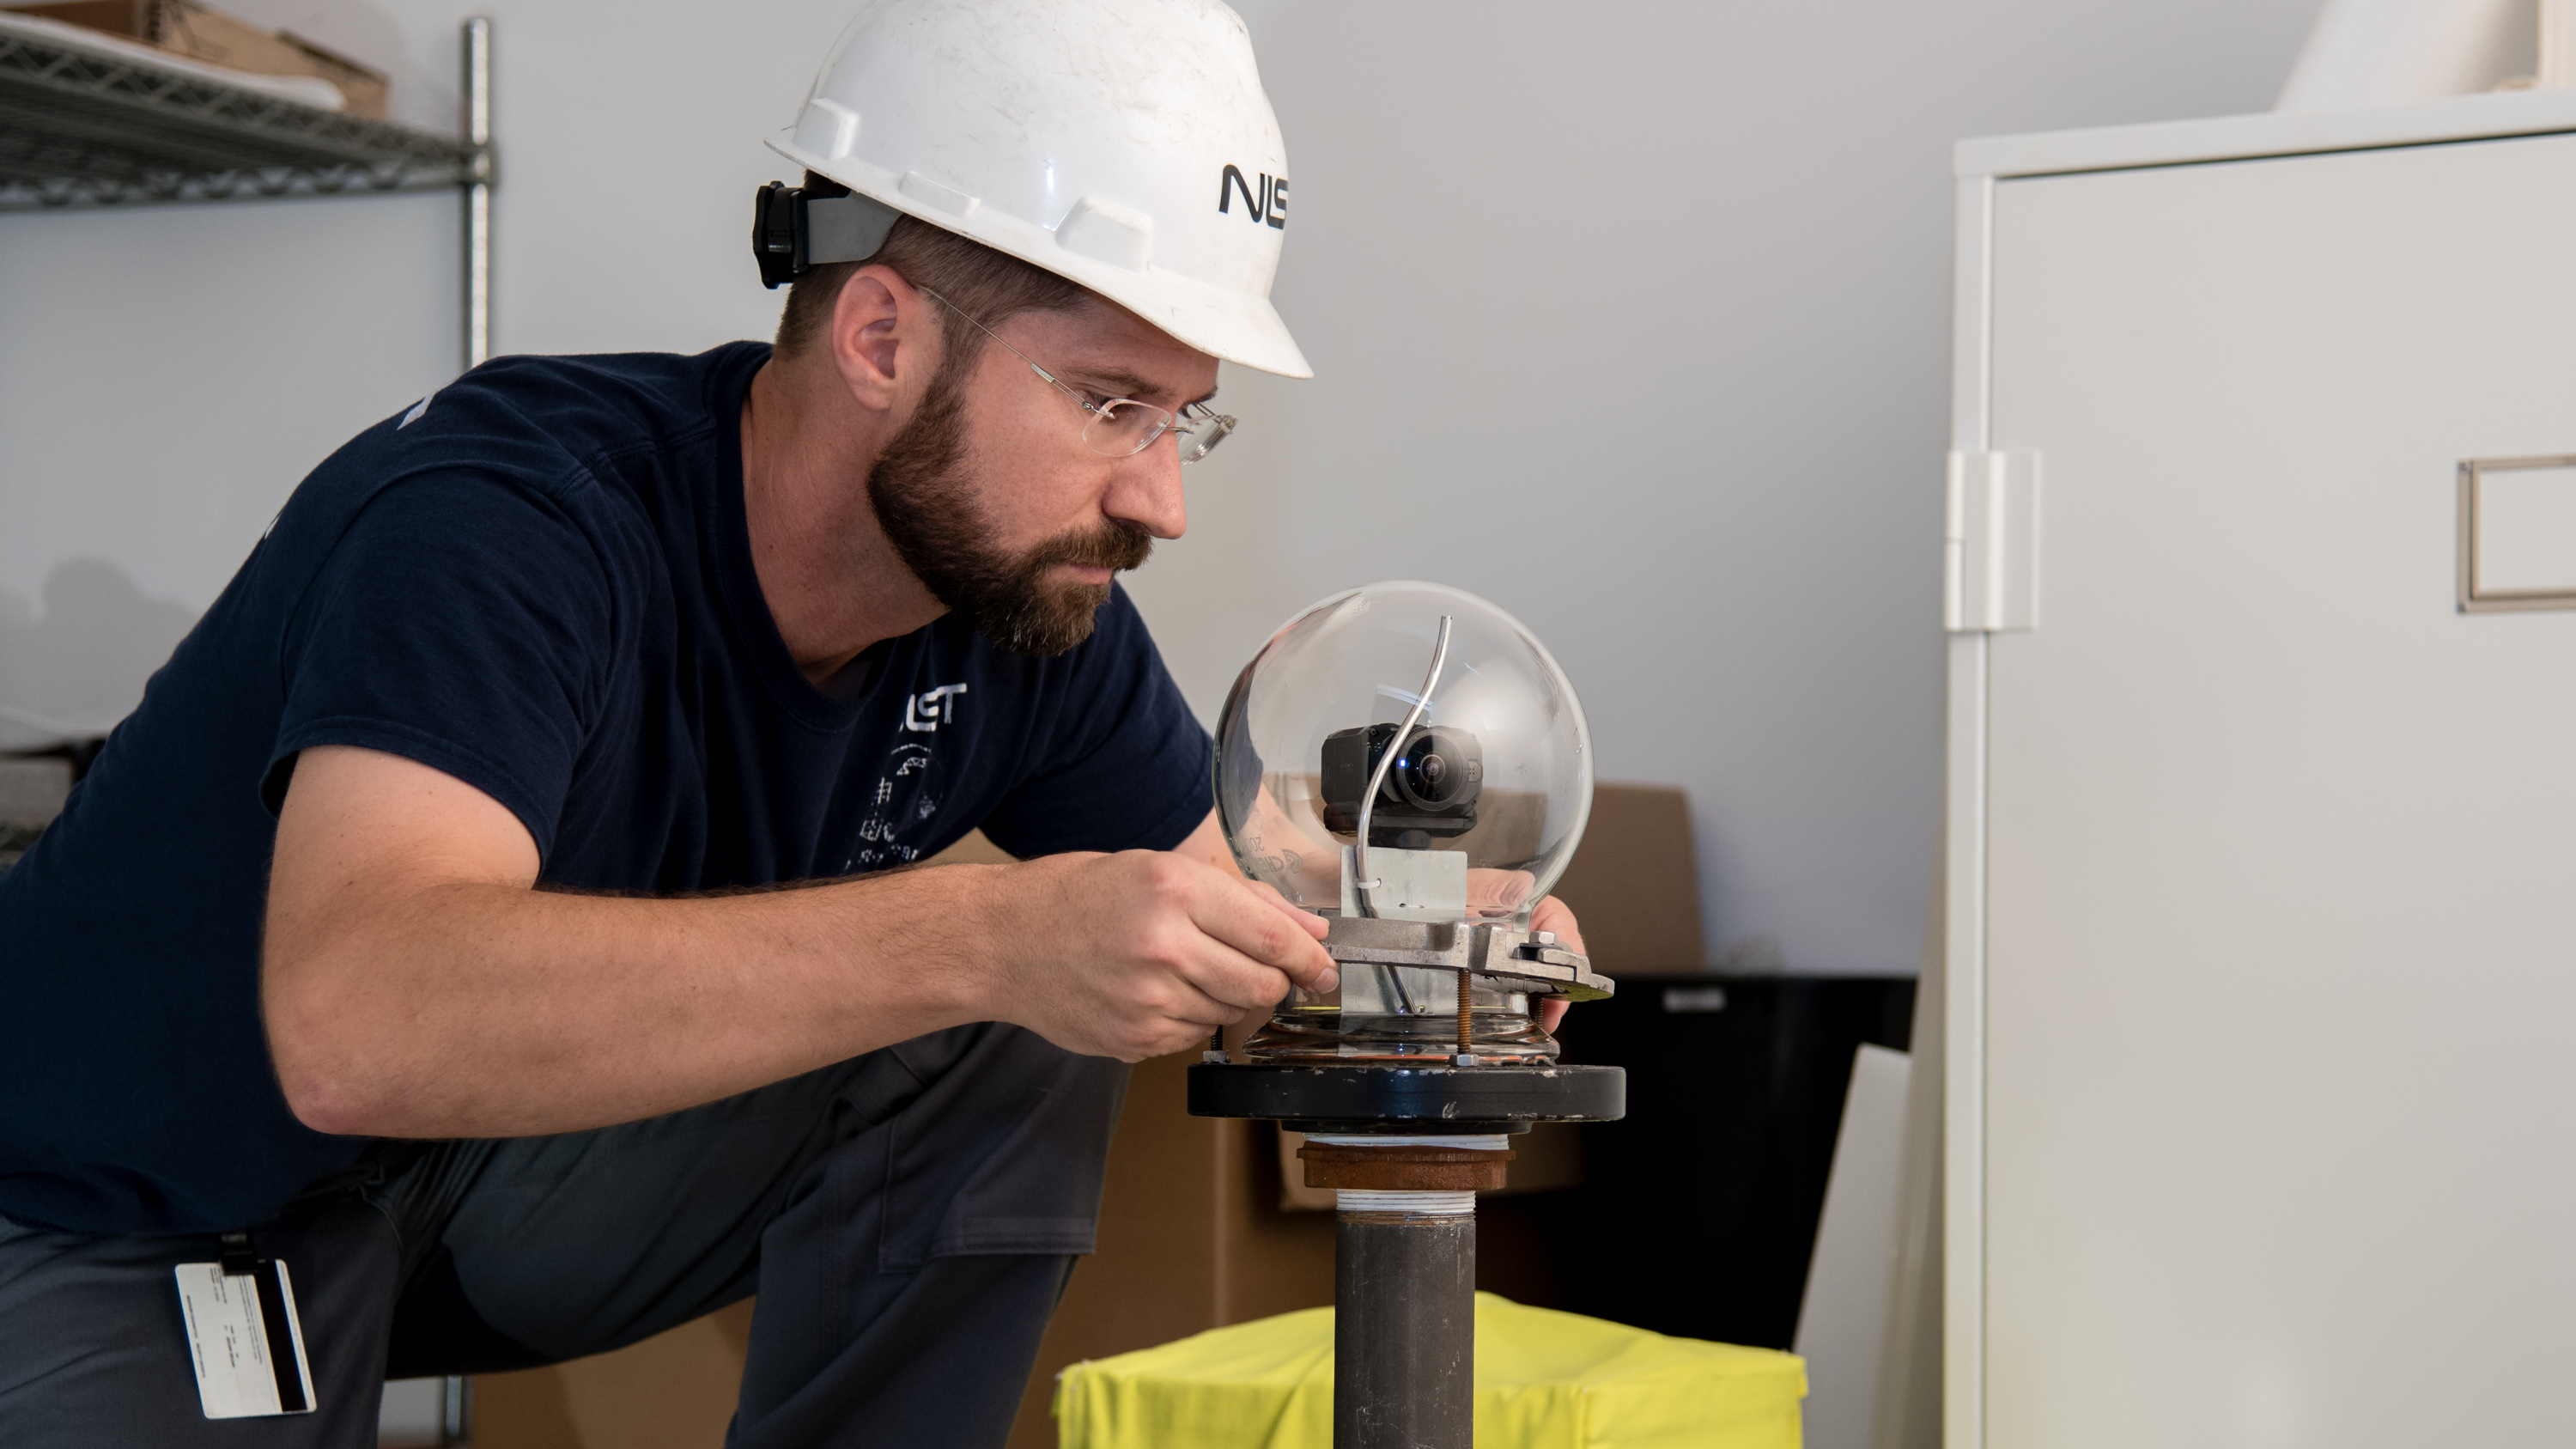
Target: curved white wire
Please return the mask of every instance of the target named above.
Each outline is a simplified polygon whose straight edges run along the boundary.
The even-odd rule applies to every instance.
[[[1427,707],[1445,664],[1454,617],[1443,614],[1440,620],[1433,656],[1423,686],[1401,726],[1385,748],[1361,802],[1353,863],[1355,876],[1354,891],[1362,916],[1376,916],[1372,892],[1382,883],[1370,871],[1367,858],[1369,830],[1374,803],[1391,768]]]

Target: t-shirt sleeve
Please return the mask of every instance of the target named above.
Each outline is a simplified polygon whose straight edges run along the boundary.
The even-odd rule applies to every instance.
[[[1123,588],[1100,609],[1093,637],[1067,656],[1060,703],[1040,737],[1036,761],[982,825],[995,844],[1022,858],[1080,850],[1169,849],[1182,843],[1212,810],[1211,741],[1187,705]]]
[[[296,752],[322,745],[351,745],[396,754],[433,767],[482,791],[515,813],[546,856],[587,728],[603,697],[616,620],[610,575],[594,537],[560,500],[499,478],[447,471],[391,484],[359,513],[328,554],[288,626],[280,657],[284,706],[263,793],[272,812],[281,804]]]

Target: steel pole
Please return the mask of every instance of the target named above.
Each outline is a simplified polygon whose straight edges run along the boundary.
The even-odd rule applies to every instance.
[[[468,370],[489,359],[491,347],[491,198],[493,171],[491,109],[491,20],[477,17],[463,22],[462,92],[464,131],[474,151],[469,178],[463,188],[464,214],[463,363]]]
[[[1475,1221],[1472,1213],[1429,1214],[1364,1211],[1339,1213],[1337,1225],[1334,1419],[1334,1449],[1471,1449],[1473,1436]]]

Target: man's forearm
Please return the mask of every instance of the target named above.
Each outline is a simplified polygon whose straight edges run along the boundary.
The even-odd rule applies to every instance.
[[[584,896],[537,890],[539,848],[519,819],[482,791],[426,765],[380,752],[334,745],[303,752],[279,814],[262,956],[262,1001],[270,1050],[290,1107],[311,1127],[340,1134],[427,1137],[524,1135],[583,1129],[693,1106],[952,1025],[988,1019],[1025,1026],[1068,1050],[1140,1061],[1278,999],[1292,981],[1331,981],[1332,964],[1315,941],[1323,927],[1270,892],[1180,853],[1067,854],[1015,865],[943,867],[793,889],[674,900]]]
[[[505,1136],[576,1130],[658,1114],[729,1095],[921,1034],[997,1014],[969,952],[980,905],[1009,866],[954,866],[800,889],[696,899],[634,899],[559,894],[499,883],[447,882],[403,890],[310,925],[274,920],[263,994],[273,1052],[290,1104],[307,1124],[332,1133],[410,1137]]]

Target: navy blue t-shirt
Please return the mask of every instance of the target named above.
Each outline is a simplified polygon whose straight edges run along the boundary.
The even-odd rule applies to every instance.
[[[226,590],[152,681],[53,825],[0,884],[0,1218],[69,1231],[214,1231],[249,1225],[361,1159],[369,1140],[316,1134],[293,1119],[276,1081],[257,1008],[260,934],[277,807],[300,749],[351,744],[411,757],[474,785],[516,813],[540,847],[542,881],[569,887],[674,893],[855,874],[928,857],[978,826],[1014,855],[1178,845],[1209,812],[1209,748],[1124,592],[1112,592],[1090,641],[1054,659],[1009,654],[951,617],[867,651],[837,698],[801,676],[757,588],[745,522],[737,425],[747,386],[769,349],[746,342],[701,354],[499,359],[354,439],[305,480]]]

